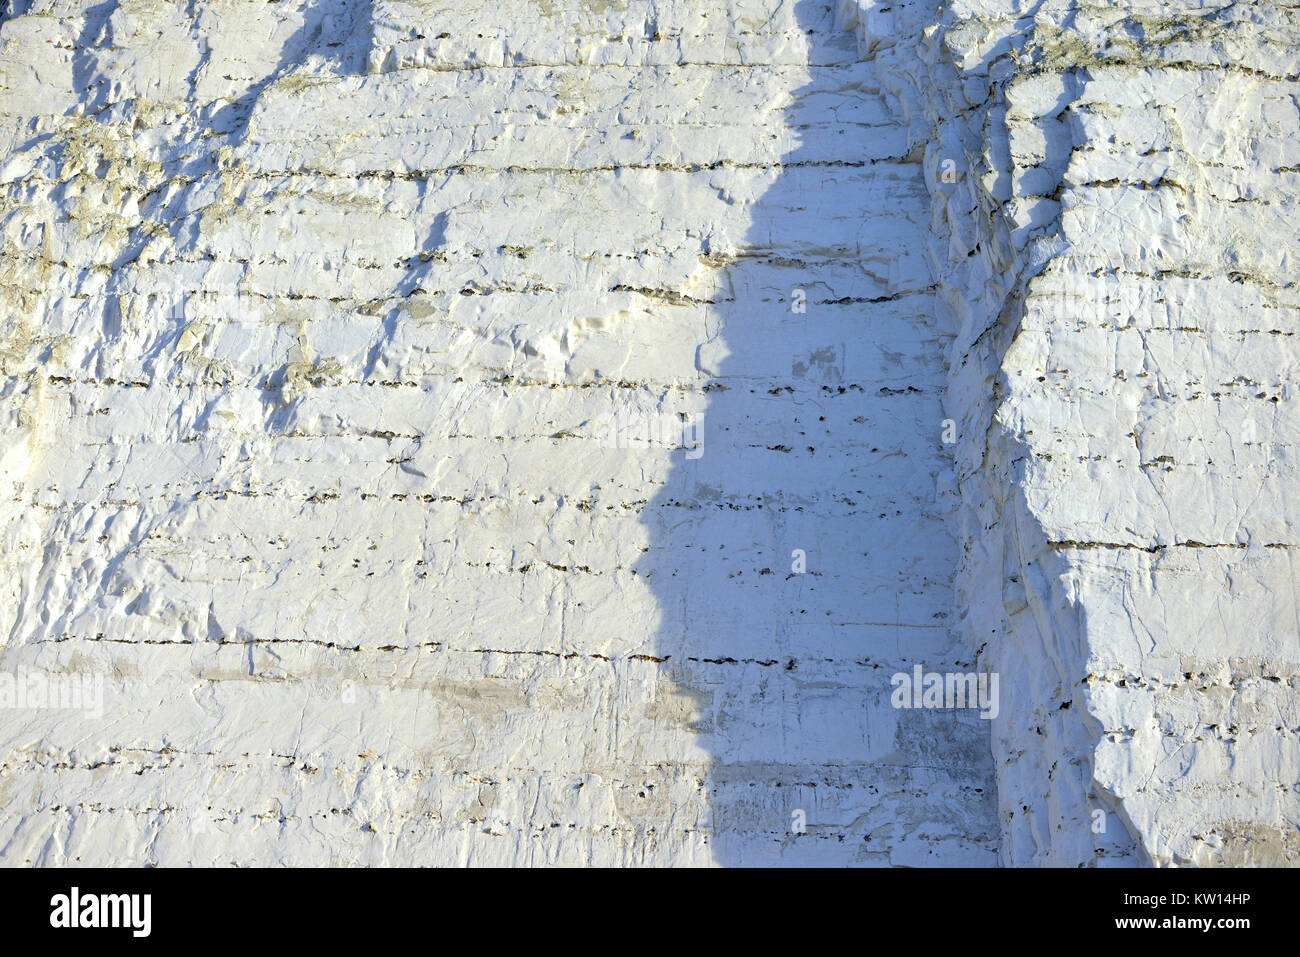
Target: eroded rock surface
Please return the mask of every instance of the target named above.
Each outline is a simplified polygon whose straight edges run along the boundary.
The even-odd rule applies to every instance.
[[[10,2],[0,26],[0,180],[5,243],[0,368],[4,673],[102,679],[102,708],[10,707],[0,710],[0,858],[6,863],[708,864],[1291,863],[1296,859],[1300,648],[1292,554],[1294,279],[1297,177],[1295,13],[1269,4],[892,3],[760,0],[696,3],[174,2]],[[1000,675],[997,715],[891,707],[890,675],[914,667]]]

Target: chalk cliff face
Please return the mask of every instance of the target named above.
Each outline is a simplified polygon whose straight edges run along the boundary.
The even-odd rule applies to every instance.
[[[1002,860],[1011,863],[1290,864],[1300,859],[1297,585],[1292,569],[1296,449],[1293,343],[1300,311],[1290,263],[1298,246],[1297,19],[1294,10],[1269,4],[1138,3],[1120,9],[1049,2],[1022,6],[963,0],[938,10],[842,4],[865,49],[894,54],[892,95],[926,149],[938,284],[953,323],[946,408],[962,425],[956,456],[960,488],[958,602],[982,666],[1001,673],[1004,696],[993,730]]]
[[[1293,555],[1295,281],[1300,160],[1296,13],[1266,4],[1097,6],[960,0],[872,5],[856,0],[464,4],[378,0],[35,1],[7,3],[0,27],[0,415],[0,680],[0,860],[9,864],[1278,864],[1300,857],[1300,626]],[[998,676],[995,710],[895,707],[890,677],[923,670]]]

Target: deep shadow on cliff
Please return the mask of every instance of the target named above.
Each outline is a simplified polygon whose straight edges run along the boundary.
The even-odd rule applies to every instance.
[[[676,451],[668,480],[643,512],[651,547],[636,567],[655,593],[661,616],[655,655],[662,660],[658,696],[688,704],[690,729],[709,758],[707,839],[717,864],[994,864],[997,838],[988,727],[973,711],[897,710],[890,706],[890,676],[919,664],[934,671],[972,671],[972,655],[961,645],[951,593],[957,550],[935,482],[948,462],[942,443],[943,339],[921,251],[930,212],[918,163],[886,129],[871,63],[860,60],[851,34],[836,27],[828,0],[802,0],[795,9],[813,65],[807,83],[793,90],[782,120],[799,142],[751,210],[749,226],[712,299],[729,355],[710,375],[697,458]]]

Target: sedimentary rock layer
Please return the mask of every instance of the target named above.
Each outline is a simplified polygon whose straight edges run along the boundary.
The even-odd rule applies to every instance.
[[[1297,22],[1286,6],[819,0],[688,3],[181,2],[9,2],[0,25],[0,290],[1,672],[49,689],[73,677],[98,681],[97,706],[0,708],[0,859],[6,863],[725,864],[1292,864],[1297,853],[1299,627],[1293,559],[1295,319]],[[997,715],[892,707],[890,676],[914,669],[999,675]]]

